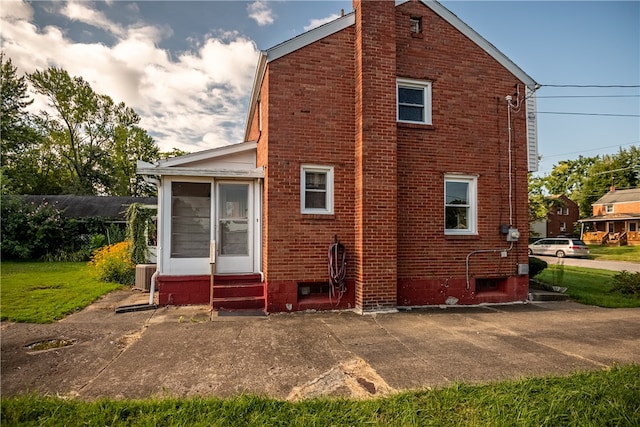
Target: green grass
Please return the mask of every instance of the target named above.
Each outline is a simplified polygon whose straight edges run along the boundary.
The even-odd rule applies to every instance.
[[[613,247],[593,245],[589,246],[590,252],[590,258],[598,260],[608,260],[623,261],[640,262],[640,246],[625,246]]]
[[[634,426],[640,425],[640,365],[628,365],[593,372],[579,373],[570,376],[529,379],[471,386],[460,384],[437,390],[405,392],[385,398],[360,401],[356,400],[320,398],[293,403],[273,399],[244,395],[226,399],[208,398],[125,400],[102,400],[88,402],[33,395],[3,398],[1,412],[3,426],[71,426],[98,425],[121,426],[397,426]]]
[[[613,276],[618,272],[606,270],[576,267],[563,265],[560,259],[557,264],[553,264],[549,263],[548,268],[535,276],[535,280],[551,285],[559,286],[567,288],[567,294],[575,301],[585,304],[609,308],[640,307],[640,299],[634,297],[612,292]]]
[[[103,295],[121,287],[119,284],[103,282],[97,279],[86,263],[46,262],[2,262],[0,276],[1,283],[0,290],[0,319],[18,322],[39,323],[51,323],[85,307]]]

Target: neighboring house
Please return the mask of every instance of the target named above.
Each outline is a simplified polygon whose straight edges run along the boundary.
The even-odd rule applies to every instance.
[[[160,304],[213,303],[213,308],[258,307],[270,312],[312,309],[354,308],[359,312],[385,311],[405,307],[445,304],[501,303],[526,300],[528,295],[528,202],[527,172],[538,169],[534,96],[537,83],[482,37],[436,1],[354,1],[354,12],[267,50],[260,57],[250,101],[245,142],[149,164],[139,163],[138,173],[159,179],[159,251],[157,281]],[[330,295],[327,249],[337,239],[346,250],[345,290]],[[210,286],[212,266],[215,270],[214,285]]]
[[[616,190],[613,186],[610,191],[603,196],[592,205],[593,213],[591,217],[580,220],[582,227],[581,239],[588,244],[615,245],[640,245],[640,188],[621,190]]]
[[[555,195],[548,198],[551,202],[551,207],[546,218],[535,221],[530,225],[530,236],[537,238],[541,238],[561,236],[570,236],[574,235],[574,224],[579,220],[579,208],[577,204],[571,200],[565,195]]]

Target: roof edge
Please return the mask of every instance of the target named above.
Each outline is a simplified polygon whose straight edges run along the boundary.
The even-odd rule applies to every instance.
[[[238,143],[209,149],[158,161],[153,167],[173,167],[185,164],[232,154],[252,150],[257,148],[257,143],[253,141]],[[140,165],[145,167],[148,165]]]
[[[539,84],[523,70],[491,43],[439,2],[435,0],[420,0],[422,3],[444,19],[486,52],[524,83],[525,85],[534,90],[539,89]],[[396,1],[396,6],[408,2],[409,0]]]

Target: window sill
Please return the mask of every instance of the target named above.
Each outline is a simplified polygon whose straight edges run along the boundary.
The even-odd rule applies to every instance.
[[[480,236],[477,234],[445,234],[445,240],[480,240]]]
[[[416,129],[427,130],[435,130],[435,128],[433,125],[429,124],[410,123],[406,122],[397,122],[397,127],[400,128]]]
[[[335,215],[333,214],[319,214],[301,213],[301,217],[302,219],[315,220],[335,220]]]

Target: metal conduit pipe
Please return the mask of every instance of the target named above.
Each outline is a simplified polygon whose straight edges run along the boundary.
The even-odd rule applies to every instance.
[[[508,249],[491,249],[479,250],[473,251],[467,254],[466,259],[466,291],[470,290],[470,284],[469,269],[470,269],[469,265],[470,257],[475,254],[484,253],[508,252],[512,250],[514,245],[512,241]]]

